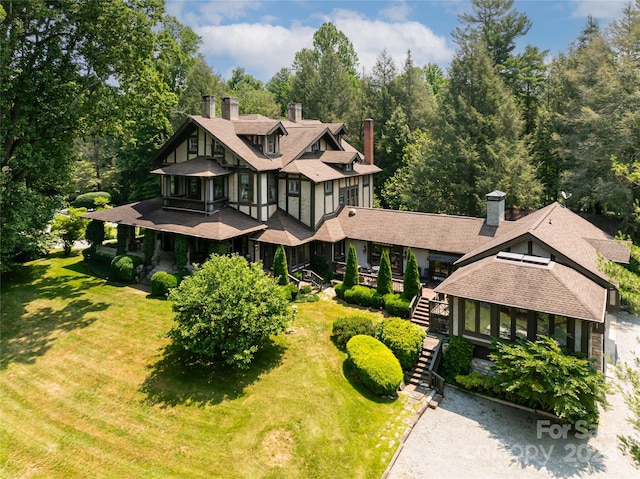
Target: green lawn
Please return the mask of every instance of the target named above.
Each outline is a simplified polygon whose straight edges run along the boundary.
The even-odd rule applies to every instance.
[[[78,478],[82,477],[289,478],[373,478],[381,476],[397,445],[409,414],[404,397],[392,402],[367,395],[343,373],[344,356],[328,340],[333,319],[354,311],[331,300],[297,305],[300,310],[291,333],[276,337],[249,371],[237,373],[222,369],[184,370],[169,359],[163,349],[167,342],[164,335],[173,323],[170,302],[148,298],[146,293],[133,287],[115,285],[88,275],[80,255],[64,258],[58,255],[29,263],[2,281],[2,319],[0,333],[0,477]]]

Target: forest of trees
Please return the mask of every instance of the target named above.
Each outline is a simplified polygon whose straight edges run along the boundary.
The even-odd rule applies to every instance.
[[[572,193],[565,205],[577,211],[622,217],[626,230],[633,233],[640,180],[640,0],[630,3],[617,20],[606,26],[589,17],[579,37],[554,59],[534,45],[523,46],[532,22],[514,8],[513,0],[473,0],[471,13],[459,15],[459,25],[452,34],[457,50],[446,72],[435,64],[415,65],[409,50],[400,71],[386,51],[381,51],[371,72],[360,73],[357,53],[346,35],[327,22],[315,32],[312,47],[299,50],[292,65],[284,65],[266,84],[236,67],[230,79],[222,79],[199,51],[201,40],[193,31],[165,13],[161,2],[153,0],[97,2],[93,0],[72,0],[51,4],[42,0],[0,3],[0,34],[4,45],[0,54],[0,142],[3,148],[0,176],[2,238],[0,271],[9,269],[13,261],[37,254],[46,238],[44,231],[56,210],[85,191],[109,191],[117,205],[158,195],[155,180],[149,174],[151,153],[167,139],[188,114],[199,114],[202,94],[239,97],[240,113],[258,113],[271,117],[284,116],[288,102],[301,102],[305,118],[346,123],[349,142],[361,150],[363,118],[374,118],[376,163],[383,169],[376,180],[377,199],[382,207],[467,215],[483,215],[484,195],[497,188],[507,193],[508,206],[532,209],[561,199],[560,191]]]

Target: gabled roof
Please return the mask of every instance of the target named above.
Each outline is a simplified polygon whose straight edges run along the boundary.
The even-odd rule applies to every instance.
[[[313,240],[314,232],[304,226],[282,210],[278,209],[269,219],[266,224],[268,229],[259,233],[254,239],[261,242],[287,246],[298,246]]]
[[[281,172],[291,174],[299,174],[307,178],[316,183],[354,176],[377,173],[381,170],[378,166],[355,162],[352,171],[345,171],[337,167],[333,167],[318,159],[300,159],[293,161],[280,170]]]
[[[608,277],[598,269],[598,252],[612,259],[624,263],[629,262],[629,251],[628,246],[621,245],[603,231],[578,215],[572,212],[558,203],[554,203],[515,222],[516,228],[471,251],[461,258],[456,264],[462,266],[491,255],[509,246],[525,240],[531,240],[540,244],[560,259],[562,258],[595,277],[608,282]]]
[[[172,210],[164,210],[162,206],[162,199],[156,198],[105,210],[88,213],[82,217],[104,221],[152,229],[156,231],[172,233],[219,241],[233,238],[242,235],[259,231],[268,227],[249,216],[230,207],[226,207],[215,214],[207,216],[202,213],[195,213]]]
[[[211,118],[207,118],[200,116],[190,116],[191,120],[193,121],[204,129],[226,147],[246,162],[252,167],[258,171],[267,171],[277,169],[281,166],[280,159],[271,159],[242,139],[236,133],[234,122],[219,117]]]
[[[275,133],[282,135],[288,135],[287,131],[279,120],[272,120],[265,117],[259,119],[247,121],[246,116],[241,116],[240,120],[232,121],[237,135],[256,135],[260,136],[271,135]]]
[[[203,157],[198,157],[184,162],[172,164],[151,171],[152,174],[206,177],[211,177],[227,175],[231,173],[229,170],[219,165],[216,161],[211,158]]]
[[[288,133],[287,137],[281,139],[280,144],[280,149],[282,166],[286,166],[290,162],[302,156],[311,145],[320,139],[323,138],[330,143],[337,149],[342,149],[342,147],[337,141],[325,124],[312,122],[312,123],[302,122],[304,123],[283,122],[286,128]]]
[[[490,256],[467,265],[457,270],[446,280],[435,288],[435,291],[464,298],[570,317],[598,322],[605,322],[607,290],[572,268],[553,262],[545,266],[501,259],[496,256]]]
[[[484,219],[458,216],[345,206],[339,214],[338,218],[346,237],[357,240],[369,241],[406,246],[434,251],[439,251],[462,255],[515,228],[516,222],[502,222],[499,227],[487,226]],[[358,166],[371,167],[367,164]]]

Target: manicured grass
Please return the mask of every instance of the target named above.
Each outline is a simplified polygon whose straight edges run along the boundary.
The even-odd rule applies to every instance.
[[[381,475],[394,452],[408,416],[403,397],[392,402],[368,395],[343,371],[344,356],[329,340],[333,319],[355,312],[331,300],[298,304],[299,313],[290,333],[276,337],[248,372],[233,372],[220,368],[189,370],[177,365],[166,352],[164,335],[173,323],[170,302],[151,298],[139,289],[112,284],[88,275],[79,254],[68,259],[58,256],[29,263],[2,281],[2,318],[0,333],[0,477],[79,478],[83,477],[288,478],[375,478]]]

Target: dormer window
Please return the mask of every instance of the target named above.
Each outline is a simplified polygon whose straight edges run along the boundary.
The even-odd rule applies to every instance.
[[[318,140],[312,144],[312,150],[313,152],[320,151],[320,141]]]
[[[198,138],[197,136],[193,136],[188,138],[188,153],[191,154],[197,154],[198,150]]]
[[[267,138],[267,146],[266,153],[269,154],[276,154],[277,152],[276,143],[277,145],[276,136],[274,135],[268,135]]]
[[[352,172],[353,170],[353,162],[351,162],[344,165],[344,171],[347,172]]]

